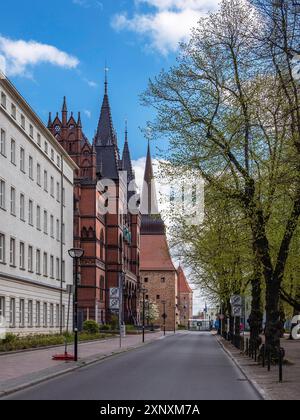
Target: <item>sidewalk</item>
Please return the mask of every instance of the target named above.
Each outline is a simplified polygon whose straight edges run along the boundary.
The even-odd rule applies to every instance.
[[[130,335],[122,339],[122,348],[120,349],[118,337],[92,342],[79,344],[79,362],[52,361],[52,355],[64,353],[64,347],[59,347],[29,351],[13,354],[0,355],[0,397],[14,391],[20,390],[32,385],[77,369],[83,367],[119,353],[143,346],[142,339],[142,335]],[[145,344],[164,338],[163,332],[145,334]],[[68,347],[68,352],[73,352],[73,347],[72,345]],[[167,336],[174,335],[171,333],[167,332]]]
[[[286,354],[286,359],[291,363],[283,366],[283,383],[279,383],[279,379],[278,366],[271,366],[271,372],[256,363],[251,359],[244,355],[229,342],[218,336],[216,337],[220,343],[242,370],[248,379],[254,384],[267,400],[300,400],[300,340],[296,341],[285,338],[281,340],[281,346],[285,348]]]

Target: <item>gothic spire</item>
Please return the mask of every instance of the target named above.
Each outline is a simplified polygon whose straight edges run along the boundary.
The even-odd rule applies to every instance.
[[[80,128],[82,128],[81,115],[80,111],[79,113],[78,111],[78,117],[77,126]]]
[[[62,122],[63,126],[66,126],[67,124],[67,111],[68,113],[67,108],[66,98],[65,95],[63,99],[62,114]]]
[[[126,119],[125,126],[125,140],[123,152],[122,157],[122,169],[126,171],[127,171],[127,177],[129,183],[134,177],[132,166],[131,159],[128,142],[128,134],[127,121]]]
[[[67,109],[66,96],[64,96],[63,101],[62,112],[67,112]]]
[[[50,128],[51,128],[52,124],[52,115],[50,111],[49,114],[49,115],[47,127]]]
[[[96,146],[109,146],[113,145],[117,146],[117,140],[115,132],[113,125],[110,106],[109,102],[108,91],[107,73],[107,69],[105,69],[105,91],[101,109],[99,121],[97,130],[94,142]]]
[[[142,195],[142,212],[149,215],[154,214],[159,214],[155,183],[153,167],[151,155],[150,144],[148,140],[148,146],[146,162],[145,169],[144,177],[144,181]]]

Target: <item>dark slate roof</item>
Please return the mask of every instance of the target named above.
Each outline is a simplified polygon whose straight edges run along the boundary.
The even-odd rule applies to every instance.
[[[127,171],[127,175],[128,183],[134,179],[134,174],[132,166],[131,158],[130,153],[128,142],[128,134],[127,129],[126,127],[125,136],[125,142],[122,157],[122,170]]]
[[[96,152],[97,158],[97,173],[101,174],[101,176],[106,178],[113,179],[117,180],[119,176],[118,173],[118,164],[119,160],[117,147],[115,145],[105,146],[99,146],[95,145]]]
[[[141,235],[165,235],[166,231],[165,225],[163,220],[162,219],[160,214],[156,215],[142,215],[141,224]]]
[[[105,92],[102,105],[98,126],[95,138],[95,146],[106,146],[117,145],[117,139],[115,131],[113,125],[110,106],[109,101],[108,94]]]

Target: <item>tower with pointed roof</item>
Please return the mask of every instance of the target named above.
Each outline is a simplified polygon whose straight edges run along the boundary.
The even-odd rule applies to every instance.
[[[166,318],[166,329],[171,330],[178,327],[179,317],[177,297],[177,271],[173,263],[170,253],[164,222],[159,212],[150,146],[148,143],[146,163],[145,168],[143,189],[141,203],[142,220],[141,227],[141,282],[148,291],[147,298],[158,305],[160,316],[155,322],[163,326],[164,307]]]

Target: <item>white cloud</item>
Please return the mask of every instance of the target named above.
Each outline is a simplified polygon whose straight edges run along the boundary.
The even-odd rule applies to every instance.
[[[90,119],[92,114],[91,115],[91,111],[89,110],[84,110],[84,113],[87,117],[88,118]]]
[[[99,1],[95,0],[74,0],[72,1],[75,5],[86,8],[95,7],[100,8],[102,11],[103,7],[103,3]]]
[[[96,88],[98,87],[98,84],[95,82],[91,80],[85,78],[84,80],[88,85],[89,87]]]
[[[150,41],[150,46],[164,55],[171,51],[175,51],[178,47],[179,42],[186,41],[189,37],[191,32],[191,28],[195,26],[201,17],[211,10],[217,7],[219,0],[135,0],[136,7],[136,11],[132,17],[128,17],[127,13],[121,13],[114,16],[112,20],[112,26],[116,31],[129,30],[140,35],[145,35]],[[139,9],[139,5],[146,5],[151,6],[150,10],[142,12]]]
[[[40,43],[32,40],[28,41],[20,40],[14,40],[0,36],[0,65],[3,70],[5,70],[7,75],[10,76],[19,75],[28,76],[32,68],[37,65],[43,63],[48,63],[60,67],[70,69],[76,68],[80,61],[75,57],[66,53],[51,45]]]

